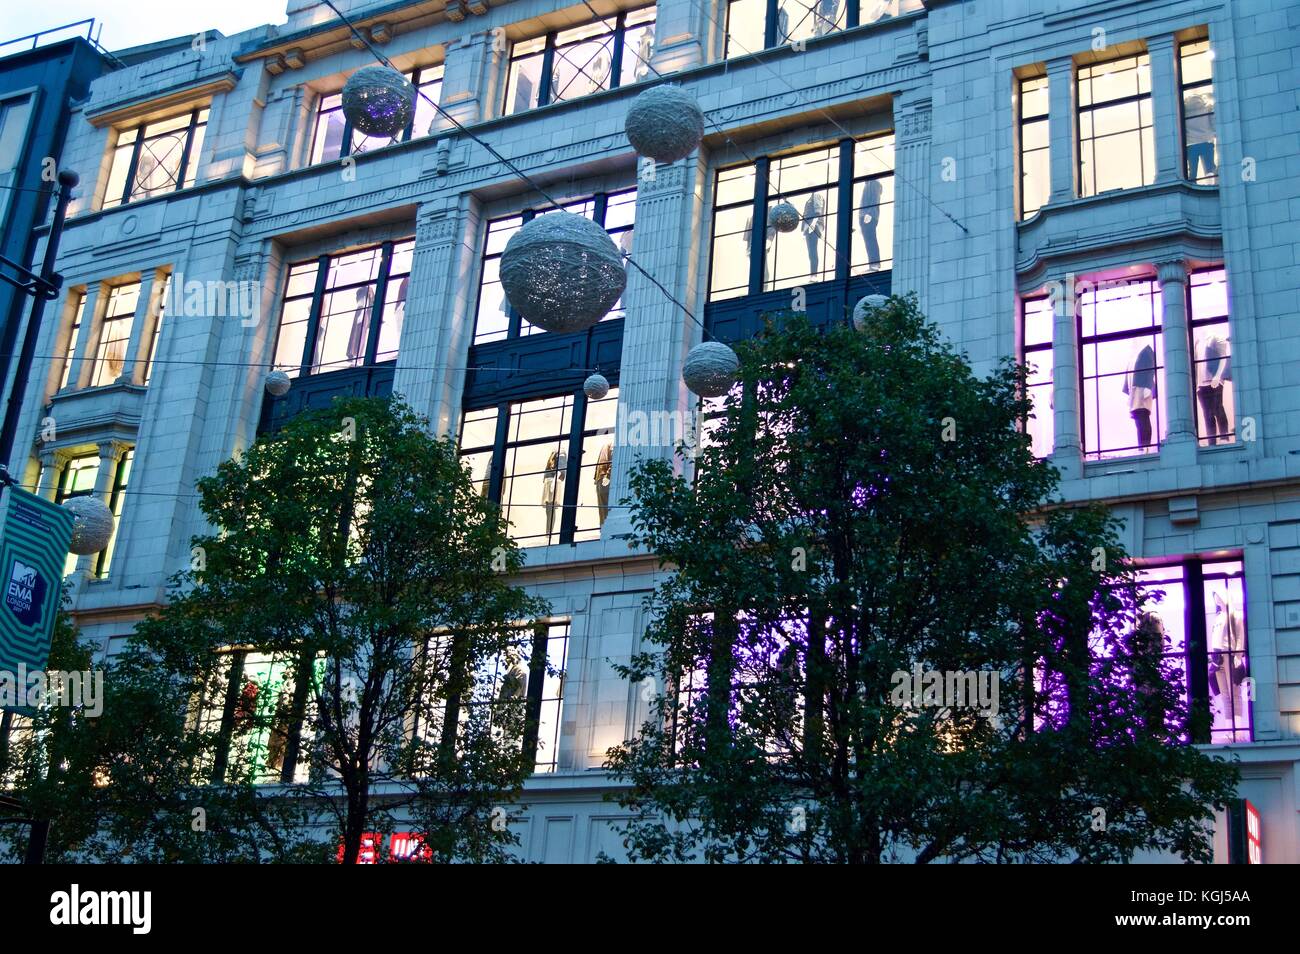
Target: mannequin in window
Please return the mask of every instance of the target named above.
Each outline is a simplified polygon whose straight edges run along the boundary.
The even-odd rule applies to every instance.
[[[593,478],[595,483],[599,523],[602,528],[607,516],[612,467],[612,441],[604,445],[600,450],[594,470]]]
[[[806,199],[802,215],[802,227],[806,240],[809,258],[809,274],[816,277],[819,273],[819,251],[824,232],[825,200],[821,192],[814,192]]]
[[[1165,627],[1159,616],[1152,612],[1144,611],[1139,616],[1136,627],[1129,637],[1129,649],[1133,662],[1133,679],[1137,694],[1138,709],[1149,731],[1158,732],[1163,728],[1166,718],[1160,683],[1163,679],[1161,664],[1167,641]]]
[[[858,212],[860,229],[866,248],[870,270],[875,271],[880,267],[881,257],[877,233],[883,187],[880,179],[869,179],[864,184],[861,207]]]
[[[1210,335],[1198,343],[1197,364],[1197,396],[1204,422],[1204,435],[1210,445],[1215,445],[1221,439],[1226,443],[1233,428],[1225,407],[1225,383],[1231,380],[1228,342],[1217,335]]]
[[[1209,652],[1209,688],[1211,699],[1211,708],[1224,722],[1230,724],[1235,707],[1240,703],[1233,698],[1233,691],[1247,675],[1243,652],[1245,644],[1243,624],[1240,613],[1231,603],[1225,593],[1216,591],[1213,595],[1214,616],[1208,629],[1207,648]]]
[[[634,81],[638,82],[648,77],[650,73],[650,61],[654,51],[654,36],[653,25],[643,28],[640,36],[636,53],[637,64],[634,73]]]
[[[526,699],[527,694],[528,674],[519,661],[514,661],[508,670],[502,678],[498,693],[497,703],[517,702]]]
[[[746,262],[752,261],[752,215],[747,216],[743,234],[746,251]],[[765,228],[764,247],[764,253],[765,257],[770,250],[775,233],[775,228],[769,225]]]
[[[1130,412],[1136,427],[1138,448],[1145,448],[1151,445],[1153,440],[1152,414],[1155,404],[1157,383],[1155,352],[1150,344],[1144,344],[1136,353],[1128,371],[1123,377],[1123,393],[1128,396]]]
[[[818,0],[814,15],[815,19],[814,36],[822,36],[830,33],[837,29],[837,21],[839,9],[839,0]]]
[[[373,294],[372,286],[364,285],[356,290],[356,302],[353,315],[353,321],[347,345],[346,355],[350,363],[357,364],[364,357],[367,341],[367,334]]]
[[[551,452],[546,463],[543,476],[542,501],[546,518],[546,534],[548,538],[553,534],[555,514],[563,502],[563,486],[566,474],[567,464],[566,455],[557,449]]]
[[[1215,148],[1216,136],[1212,101],[1200,93],[1193,93],[1185,99],[1184,107],[1188,178],[1193,182],[1203,179],[1213,180],[1216,175]]]

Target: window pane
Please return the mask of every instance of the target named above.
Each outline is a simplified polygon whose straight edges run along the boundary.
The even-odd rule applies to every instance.
[[[597,25],[567,33],[578,35],[596,34],[578,42],[564,42],[565,33],[558,35],[552,68],[550,102],[561,102],[610,88],[614,35],[607,27]]]
[[[731,0],[727,8],[727,30],[725,50],[725,57],[741,56],[763,50],[765,36],[766,0]]]
[[[1084,196],[1149,184],[1154,181],[1154,146],[1150,98],[1150,71],[1148,57],[1143,54],[1081,68],[1078,73],[1079,121],[1080,193]]]
[[[104,317],[101,323],[97,354],[91,376],[90,387],[96,387],[114,383],[123,372],[126,352],[140,289],[139,283],[130,283],[109,289]]]
[[[656,75],[650,64],[655,49],[655,7],[650,7],[627,15],[625,22],[624,42],[620,80],[620,86],[652,78]]]
[[[582,447],[578,507],[575,525],[575,540],[597,539],[611,504],[609,497],[612,473],[613,448],[618,389],[612,387],[607,397],[598,401],[588,401]]]
[[[1232,443],[1235,439],[1235,395],[1232,377],[1227,295],[1225,273],[1221,268],[1212,271],[1193,273],[1189,283],[1192,319],[1193,375],[1196,384],[1197,424],[1201,447]]]
[[[1156,452],[1164,433],[1162,406],[1164,395],[1163,341],[1158,329],[1161,310],[1161,294],[1154,280],[1141,279],[1094,286],[1083,285],[1079,300],[1080,314],[1085,458],[1091,460]]]
[[[311,158],[312,164],[338,159],[342,153],[343,139],[345,128],[345,120],[341,108],[325,109],[322,101],[322,107],[316,119]]]

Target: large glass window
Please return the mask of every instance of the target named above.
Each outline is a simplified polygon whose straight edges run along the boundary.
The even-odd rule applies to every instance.
[[[548,214],[553,209],[528,212],[490,221],[487,226],[481,264],[476,319],[475,344],[542,333],[510,307],[500,283],[499,270],[500,257],[509,239],[528,221],[540,214]],[[625,254],[632,251],[636,206],[636,191],[635,187],[612,193],[604,193],[562,204],[563,209],[602,224],[618,248]],[[602,320],[612,320],[624,316],[623,302],[620,298]]]
[[[854,26],[871,23],[922,8],[921,0],[727,0],[724,57],[741,56],[776,46],[795,44]]]
[[[1234,443],[1235,399],[1232,378],[1227,282],[1224,269],[1216,268],[1192,273],[1189,278],[1190,333],[1193,358],[1193,377],[1196,387],[1198,436],[1201,446]]]
[[[710,302],[891,268],[894,215],[894,136],[890,133],[719,170],[715,181],[710,286]],[[772,208],[783,203],[794,207],[800,223],[792,232],[781,233],[767,224]],[[762,266],[753,260],[762,245]],[[753,211],[758,207],[761,217],[756,228]],[[851,215],[844,217],[840,210],[851,204]]]
[[[1215,119],[1215,99],[1212,74],[1213,53],[1209,41],[1204,39],[1180,45],[1179,51],[1180,75],[1187,179],[1198,184],[1215,184],[1217,180],[1217,137]]]
[[[414,111],[410,122],[401,132],[391,137],[368,136],[352,128],[342,111],[341,93],[322,95],[317,100],[310,160],[312,164],[339,159],[344,156],[361,154],[399,142],[403,142],[428,135],[432,132],[437,112],[434,104],[439,104],[443,77],[443,66],[437,65],[406,72],[403,74],[417,89]]]
[[[1241,560],[1204,561],[1190,560],[1175,565],[1146,568],[1137,572],[1142,588],[1154,597],[1144,610],[1144,621],[1163,638],[1164,654],[1182,673],[1184,685],[1189,691],[1194,684],[1191,669],[1196,662],[1191,651],[1194,642],[1203,641],[1206,653],[1202,663],[1207,669],[1207,700],[1211,715],[1211,743],[1251,741],[1251,706],[1246,678],[1249,673],[1247,654],[1244,574]]]
[[[1109,191],[1152,184],[1155,174],[1155,154],[1149,56],[1144,53],[1079,68],[1077,77],[1080,195],[1090,196]]]
[[[59,391],[68,387],[71,369],[77,346],[80,339],[81,332],[86,320],[85,310],[88,298],[86,291],[73,292],[74,304],[72,310],[72,322],[63,358],[60,378]]]
[[[612,388],[606,398],[594,402],[577,393],[512,403],[465,413],[461,436],[461,457],[483,495],[499,502],[510,525],[511,537],[525,547],[597,539],[608,512],[618,388]]]
[[[396,358],[409,286],[414,240],[405,239],[289,265],[274,360],[276,367],[291,375],[319,373],[387,361]]]
[[[170,290],[171,275],[167,275],[162,279],[158,297],[158,310],[150,335],[150,341],[142,378],[143,383],[147,385],[151,380],[154,370],[158,347],[165,315],[166,304]]]
[[[1164,382],[1161,292],[1154,278],[1141,278],[1080,285],[1079,306],[1084,456],[1090,460],[1157,452],[1165,427],[1163,412]]]
[[[115,383],[124,370],[126,354],[140,290],[140,282],[130,282],[107,289],[107,300],[103,318],[100,324],[98,345],[90,377],[90,388]]]
[[[1016,101],[1019,138],[1019,180],[1020,218],[1028,218],[1047,202],[1050,194],[1050,150],[1048,77],[1038,76],[1019,80]]]
[[[295,666],[288,657],[261,653],[237,651],[230,654],[230,666],[221,670],[205,689],[198,713],[199,726],[206,732],[223,732],[229,739],[229,747],[223,754],[221,774],[228,781],[245,778],[257,782],[307,782],[309,774],[308,760],[293,757],[289,741],[299,737],[299,751],[308,740],[303,725],[311,706],[310,693],[298,694],[298,683],[292,678]],[[317,662],[317,679],[323,670],[323,662]],[[211,772],[216,766],[203,766]]]
[[[107,208],[192,186],[195,181],[209,114],[208,108],[201,108],[119,132],[111,163],[103,205]]]
[[[591,23],[512,44],[503,111],[508,115],[641,81],[654,75],[649,64],[654,51],[656,7],[652,5]]]
[[[1039,296],[1022,300],[1021,349],[1021,362],[1028,366],[1027,396],[1031,404],[1030,416],[1025,423],[1025,430],[1030,435],[1032,452],[1036,458],[1048,457],[1053,452],[1054,432],[1053,383],[1053,332],[1054,310],[1052,296]]]
[[[85,454],[74,457],[67,461],[60,475],[54,501],[59,504],[76,497],[91,496],[94,492],[102,459],[96,454]],[[94,570],[96,577],[103,578],[108,575],[117,538],[117,530],[122,512],[133,462],[134,449],[127,451],[118,464],[114,474],[108,503],[114,517],[114,529],[107,547],[96,556]],[[69,554],[65,563],[64,576],[70,574],[76,569],[78,558],[77,554]]]

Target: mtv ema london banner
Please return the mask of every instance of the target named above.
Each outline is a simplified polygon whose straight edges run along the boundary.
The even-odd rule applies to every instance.
[[[61,582],[71,539],[73,515],[64,508],[11,485],[3,491],[3,517],[0,521],[0,583],[4,587],[0,610],[0,672],[18,673],[20,663],[30,672],[45,670],[54,622],[61,598]]]

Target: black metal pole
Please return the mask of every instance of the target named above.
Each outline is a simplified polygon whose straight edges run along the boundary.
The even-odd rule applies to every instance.
[[[0,466],[9,467],[20,414],[34,356],[46,301],[52,295],[38,287],[34,292],[34,299],[21,350],[14,374],[13,384],[6,403],[3,425],[0,429]],[[59,192],[42,264],[40,276],[47,285],[52,283],[54,268],[72,189],[79,183],[79,176],[71,170],[63,170],[58,173]]]

